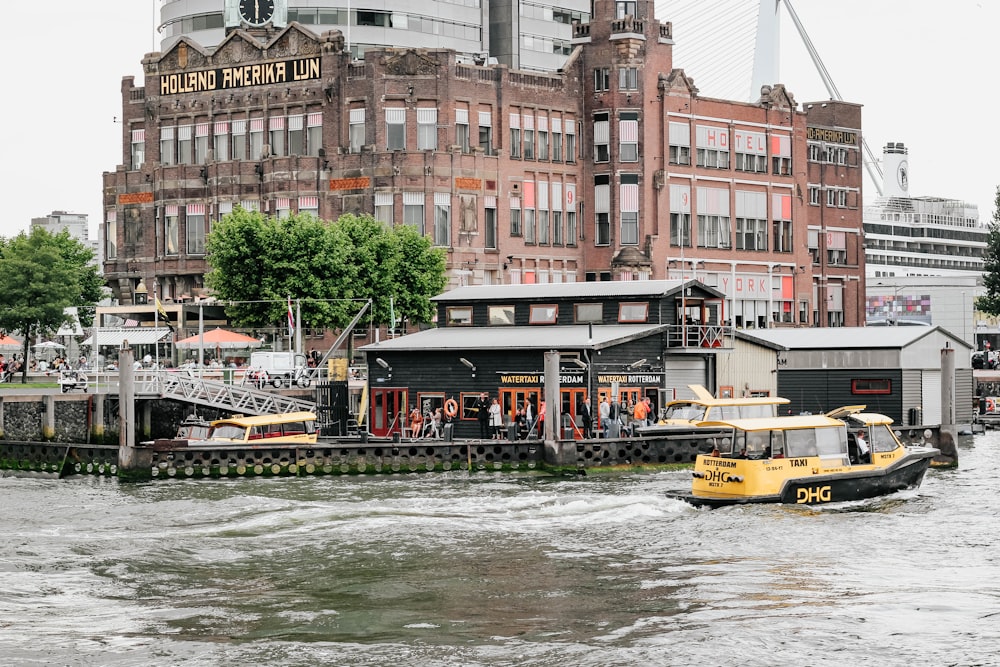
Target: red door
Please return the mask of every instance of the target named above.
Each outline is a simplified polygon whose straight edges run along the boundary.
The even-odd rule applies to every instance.
[[[402,388],[374,388],[371,393],[370,416],[370,431],[373,436],[380,437],[387,437],[394,433],[404,433],[407,410],[407,390]]]

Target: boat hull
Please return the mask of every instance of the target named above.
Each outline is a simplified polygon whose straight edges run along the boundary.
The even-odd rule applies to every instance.
[[[919,486],[937,450],[933,448],[911,448],[907,454],[886,467],[870,466],[859,466],[855,469],[825,474],[813,474],[789,478],[782,484],[779,492],[764,494],[748,494],[697,492],[668,494],[668,497],[682,500],[696,506],[714,508],[732,505],[770,503],[815,505],[868,499]]]

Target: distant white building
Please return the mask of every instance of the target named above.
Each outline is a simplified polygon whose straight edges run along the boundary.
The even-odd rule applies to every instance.
[[[58,234],[64,230],[68,231],[71,237],[79,241],[94,252],[94,262],[100,269],[103,265],[102,258],[100,253],[101,249],[98,240],[90,240],[89,235],[89,218],[87,214],[71,213],[63,211],[55,211],[43,217],[31,218],[31,228],[42,228],[53,234]]]

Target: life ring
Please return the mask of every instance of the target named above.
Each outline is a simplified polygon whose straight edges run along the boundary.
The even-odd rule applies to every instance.
[[[452,398],[447,400],[444,405],[445,414],[450,417],[455,417],[458,413],[458,405],[456,400]]]

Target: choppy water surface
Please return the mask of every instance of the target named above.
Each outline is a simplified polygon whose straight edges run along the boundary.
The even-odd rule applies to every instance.
[[[96,480],[0,479],[0,663],[18,665],[567,665],[992,665],[1000,663],[1000,569],[998,559],[1000,433],[990,432],[961,449],[959,470],[929,471],[922,488],[871,501],[816,508],[769,506],[698,510],[663,495],[689,486],[689,472],[568,479],[455,473],[385,477],[160,482],[138,485]]]

